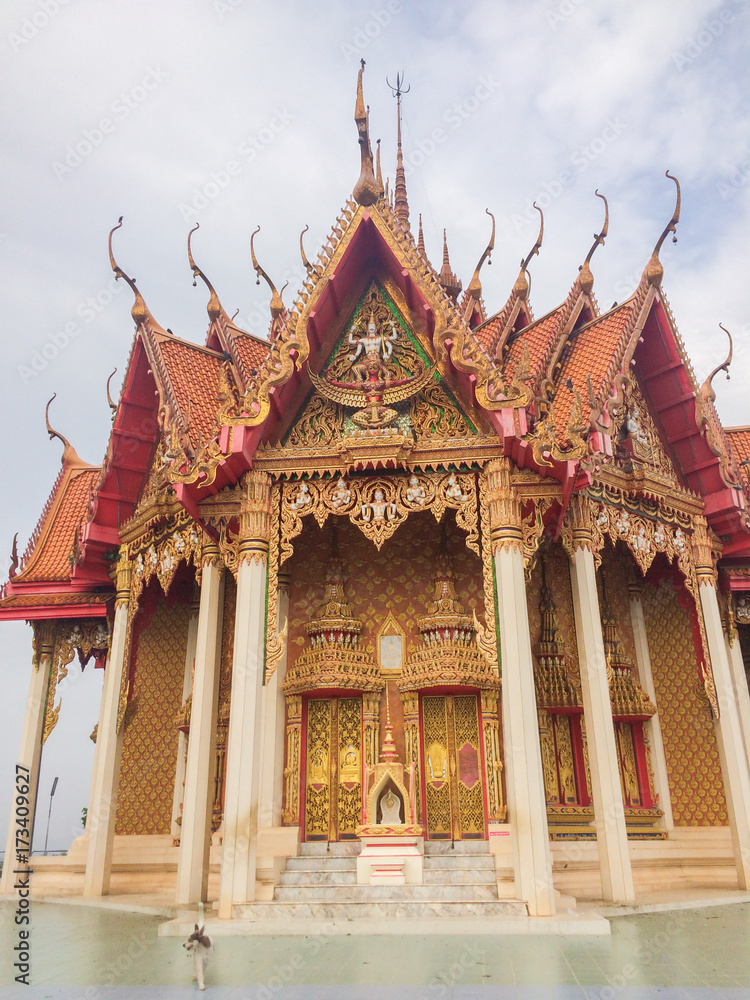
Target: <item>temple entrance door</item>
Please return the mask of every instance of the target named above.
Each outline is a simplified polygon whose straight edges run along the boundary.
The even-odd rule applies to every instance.
[[[428,696],[422,697],[423,770],[425,789],[425,817],[428,839],[485,839],[486,833],[478,699],[476,694]]]
[[[331,841],[356,839],[356,827],[361,824],[362,766],[362,697],[344,698],[310,698],[307,702],[305,799],[303,836],[306,841]]]

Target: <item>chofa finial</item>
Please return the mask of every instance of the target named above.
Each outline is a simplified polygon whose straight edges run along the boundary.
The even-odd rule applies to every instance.
[[[109,376],[106,385],[106,391],[108,404],[110,408],[113,421],[117,410],[117,406],[112,397],[110,391],[110,384],[112,379],[118,370],[116,366],[113,371]]]
[[[129,286],[133,292],[135,301],[131,309],[131,314],[137,326],[145,321],[146,317],[150,315],[149,311],[141,294],[137,287],[135,279],[131,279],[120,267],[116,262],[113,254],[112,243],[112,238],[115,231],[122,227],[124,218],[120,215],[117,225],[110,231],[108,239],[108,245],[110,262],[112,269],[115,274],[116,280],[123,278]]]
[[[196,286],[198,276],[203,280],[209,291],[210,295],[207,310],[210,321],[214,321],[224,312],[217,294],[211,283],[202,270],[196,263],[193,257],[191,247],[191,240],[193,233],[201,227],[197,221],[194,227],[189,231],[187,239],[187,247],[189,263],[193,274],[193,286]]]
[[[729,340],[729,352],[726,360],[715,368],[707,378],[701,387],[700,392],[700,396],[705,399],[710,399],[713,403],[716,398],[716,392],[713,387],[712,382],[719,371],[725,371],[727,380],[730,378],[729,368],[731,364],[733,356],[733,342],[731,333],[720,323],[720,328],[726,333]]]
[[[478,301],[481,297],[482,287],[479,275],[481,269],[486,259],[491,265],[491,253],[494,248],[495,232],[495,216],[486,208],[486,213],[492,220],[492,230],[490,240],[477,265],[474,273],[467,289],[470,296]]]
[[[544,218],[542,209],[534,201],[533,206],[540,214],[540,229],[535,243],[526,257],[522,262],[518,277],[514,286],[514,292],[519,298],[524,299],[529,295],[530,287],[527,271],[528,266],[533,256],[538,255],[542,245],[544,230]]]
[[[284,307],[282,299],[276,287],[268,275],[258,262],[254,249],[254,238],[262,227],[258,226],[252,234],[250,243],[252,264],[257,276],[256,284],[260,284],[260,278],[263,277],[271,290],[272,294],[270,305],[270,310],[274,320],[284,312]]]
[[[650,285],[659,287],[663,276],[663,267],[659,258],[659,253],[667,235],[671,232],[673,236],[673,242],[677,243],[676,226],[680,219],[681,195],[679,180],[667,171],[666,176],[674,181],[676,186],[676,205],[672,217],[659,238],[645,270],[645,275]]]
[[[373,171],[373,158],[369,135],[369,109],[365,109],[362,80],[366,62],[362,58],[360,69],[358,73],[357,94],[355,105],[355,120],[358,132],[361,157],[361,170],[359,178],[353,189],[353,196],[356,202],[364,207],[374,204],[383,193],[383,189],[378,183]]]
[[[608,202],[605,196],[600,194],[597,189],[594,194],[603,200],[605,205],[605,217],[603,227],[599,234],[594,234],[594,241],[583,263],[578,279],[580,287],[585,294],[590,294],[593,287],[594,280],[590,267],[590,262],[597,247],[604,244],[608,231],[609,219]]]
[[[52,402],[56,397],[56,393],[53,394],[46,406],[45,415],[45,419],[47,431],[51,440],[58,438],[63,444],[64,448],[61,463],[73,466],[84,466],[87,464],[82,461],[69,441],[61,434],[52,428],[49,421],[49,409]]]

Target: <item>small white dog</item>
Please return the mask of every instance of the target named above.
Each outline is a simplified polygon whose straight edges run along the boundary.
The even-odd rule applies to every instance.
[[[184,948],[193,955],[194,972],[193,981],[197,980],[200,991],[205,990],[204,974],[205,969],[212,946],[210,938],[204,934],[205,926],[198,927],[195,923],[195,930],[184,944]]]

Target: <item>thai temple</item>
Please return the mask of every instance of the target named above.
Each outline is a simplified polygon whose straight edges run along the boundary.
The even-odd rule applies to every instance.
[[[63,435],[62,466],[23,557],[14,556],[0,604],[0,618],[31,623],[30,687],[18,762],[29,771],[33,806],[44,745],[62,710],[56,686],[69,670],[104,670],[86,829],[64,858],[34,858],[34,892],[91,898],[138,894],[226,919],[262,921],[286,918],[551,917],[585,900],[630,905],[660,890],[750,890],[750,477],[750,427],[722,427],[711,380],[731,359],[698,384],[663,290],[662,245],[679,224],[680,186],[673,176],[676,206],[631,296],[602,313],[594,294],[595,252],[608,235],[608,206],[601,194],[602,230],[571,264],[574,280],[563,303],[538,319],[531,310],[529,264],[543,249],[544,218],[505,303],[485,304],[481,278],[494,244],[494,218],[477,230],[478,265],[466,284],[453,272],[446,241],[441,261],[431,261],[408,203],[401,144],[400,89],[395,184],[384,182],[363,96],[363,62],[354,105],[362,170],[325,243],[312,260],[299,245],[307,280],[289,305],[262,266],[259,239],[251,239],[252,266],[271,292],[268,339],[246,333],[229,318],[199,259],[194,229],[188,238],[188,263],[208,298],[206,340],[194,344],[160,325],[117,258],[117,224],[108,237],[112,270],[132,290],[135,334],[102,465],[88,465]],[[16,857],[16,830],[11,822],[5,858]],[[11,892],[13,865],[6,863],[2,891]]]

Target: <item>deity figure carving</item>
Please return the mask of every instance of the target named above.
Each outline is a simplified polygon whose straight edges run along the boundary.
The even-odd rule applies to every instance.
[[[448,480],[445,490],[446,497],[459,502],[464,502],[468,499],[468,495],[464,494],[460,486],[457,481],[455,474],[451,473]]]
[[[295,510],[299,511],[304,509],[312,503],[309,486],[306,482],[302,482],[299,490],[291,505]]]
[[[373,500],[362,505],[361,512],[362,520],[366,522],[389,521],[394,519],[397,515],[396,503],[386,501],[384,491],[376,488]]]
[[[426,498],[426,491],[416,475],[412,475],[409,481],[409,485],[406,490],[406,497],[409,502],[420,506],[424,505]]]
[[[373,372],[378,378],[387,378],[387,372],[386,363],[391,359],[393,351],[393,342],[398,338],[398,332],[395,321],[391,320],[391,331],[389,335],[379,331],[372,311],[365,332],[356,337],[357,323],[353,324],[349,331],[348,343],[357,349],[349,356],[349,360],[353,363],[352,368],[363,384]],[[364,353],[364,360],[357,362],[357,359]]]
[[[339,478],[335,489],[332,495],[331,502],[335,510],[339,510],[348,505],[351,501],[352,497],[352,493],[347,484],[344,478]]]

